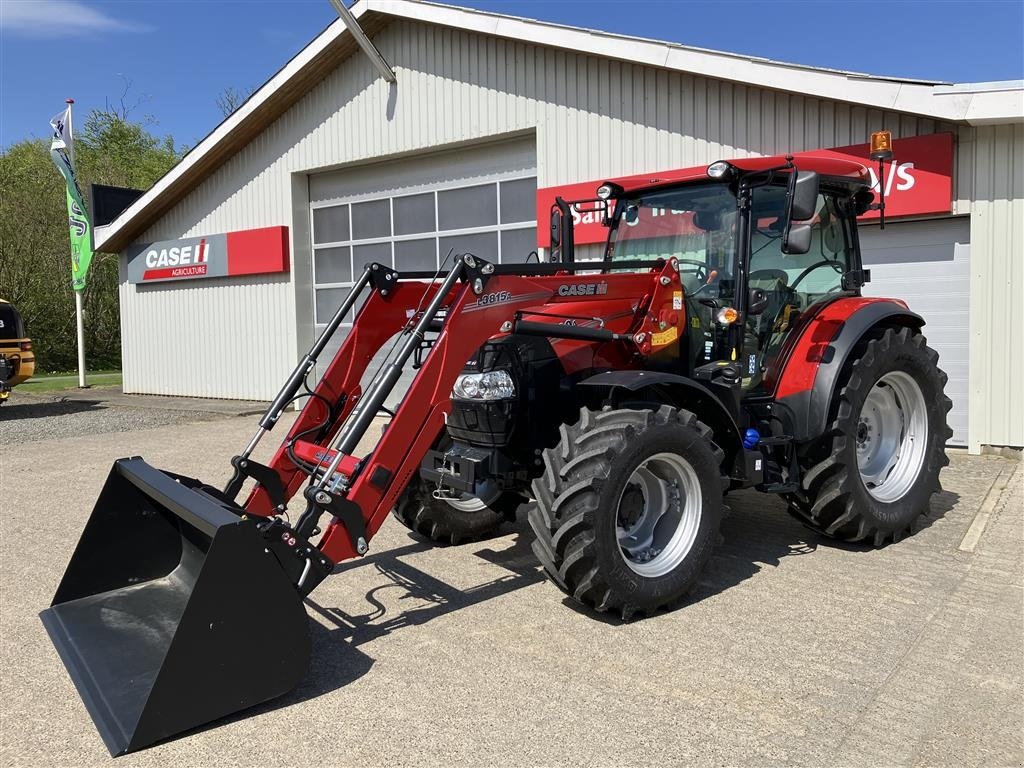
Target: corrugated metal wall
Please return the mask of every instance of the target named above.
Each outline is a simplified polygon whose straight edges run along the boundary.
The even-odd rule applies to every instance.
[[[961,153],[972,149],[973,171],[970,181],[974,198],[971,213],[971,300],[972,314],[970,360],[971,374],[970,423],[970,448],[976,452],[982,444],[1024,446],[1024,399],[1021,395],[1024,378],[1024,124],[975,127],[972,144],[961,141]]]
[[[375,42],[397,72],[397,87],[379,79],[364,56],[353,56],[171,211],[140,240],[146,241],[292,222],[294,175],[529,131],[536,133],[538,177],[540,186],[707,163],[724,157],[796,151],[864,142],[872,129],[889,128],[898,137],[958,129],[935,121],[675,73],[407,21],[397,21],[375,36]],[[125,284],[122,288],[126,390],[198,394],[191,375],[160,360],[190,358],[206,370],[203,393],[227,397],[271,396],[299,353],[296,347],[296,286],[274,282],[260,287],[258,308],[241,282],[232,287],[184,288],[170,284],[144,291]],[[235,340],[250,334],[254,311],[269,316],[258,357],[224,358],[211,347],[146,330],[180,301],[189,311]],[[971,153],[960,152],[957,168],[956,212],[969,212],[970,191],[978,181]],[[308,243],[293,243],[293,253],[309,254]],[[301,287],[300,303],[307,301],[307,285]]]

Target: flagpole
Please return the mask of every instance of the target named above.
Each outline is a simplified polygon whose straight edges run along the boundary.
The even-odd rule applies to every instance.
[[[83,289],[75,289],[76,323],[79,388],[87,388],[86,377],[85,351],[83,309]],[[72,167],[74,169],[74,154],[72,108],[74,100],[70,98],[65,100],[68,105],[68,123],[67,127],[69,140],[68,152]]]

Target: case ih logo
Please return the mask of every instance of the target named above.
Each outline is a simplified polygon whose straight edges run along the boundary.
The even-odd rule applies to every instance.
[[[127,250],[127,271],[129,283],[141,283],[284,272],[289,270],[288,237],[287,227],[269,227],[179,240],[133,245]]]
[[[563,284],[558,287],[557,294],[562,297],[573,297],[603,295],[607,294],[608,286],[606,282],[598,283],[585,283]]]
[[[953,135],[949,132],[893,140],[895,162],[883,164],[883,181],[885,185],[887,218],[947,213],[952,209]],[[538,246],[549,248],[549,231],[550,209],[557,195],[568,201],[593,198],[600,183],[609,180],[633,185],[659,178],[671,178],[676,169],[613,179],[603,179],[563,186],[538,189],[537,197]],[[573,211],[575,244],[605,243],[609,231],[602,225],[600,213]],[[860,162],[868,168],[877,193],[877,162],[869,160],[869,144],[809,151],[795,154],[797,166],[801,156],[830,156]],[[642,208],[639,220],[633,224],[655,229],[657,222],[649,221],[651,216],[677,212]],[[861,216],[861,220],[878,219],[878,211],[870,211]]]
[[[208,246],[205,239],[201,239],[198,245],[174,246],[167,248],[152,248],[146,253],[145,260],[147,269],[143,275],[143,281],[173,278],[182,278],[204,276],[207,272]]]

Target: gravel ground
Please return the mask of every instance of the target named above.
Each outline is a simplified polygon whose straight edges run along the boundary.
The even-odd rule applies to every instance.
[[[16,445],[39,441],[88,435],[129,432],[192,422],[224,419],[224,415],[202,411],[172,410],[136,407],[114,407],[98,402],[63,400],[56,396],[25,395],[15,391],[8,402],[0,408],[0,445]]]

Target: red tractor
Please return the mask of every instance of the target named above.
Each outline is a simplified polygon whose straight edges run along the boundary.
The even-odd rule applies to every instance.
[[[121,754],[283,693],[302,680],[311,648],[302,600],[340,561],[366,553],[372,536],[391,513],[409,528],[442,543],[455,543],[489,534],[526,504],[537,557],[550,579],[577,602],[627,618],[678,605],[690,592],[718,541],[724,494],[746,487],[781,496],[801,521],[831,537],[880,545],[906,534],[938,488],[947,437],[945,378],[921,331],[924,321],[901,301],[860,296],[869,274],[861,265],[856,219],[872,205],[869,174],[857,163],[807,155],[718,162],[631,189],[604,183],[593,200],[557,203],[551,214],[551,263],[497,265],[473,254],[452,255],[437,273],[405,273],[372,263],[266,412],[224,490],[153,468],[137,457],[116,461],[50,608],[41,616],[111,753]],[[572,211],[600,216],[609,230],[602,259],[575,260]],[[253,450],[289,406],[302,397],[307,403],[269,463],[253,460]],[[317,383],[307,384],[322,351],[345,317],[358,307],[356,322]],[[357,445],[381,412],[389,417],[381,438],[367,455],[355,455]],[[419,370],[394,413],[383,406],[409,364]],[[372,376],[365,376],[371,358],[397,334],[391,353]],[[247,480],[254,482],[243,504],[236,501]]]

